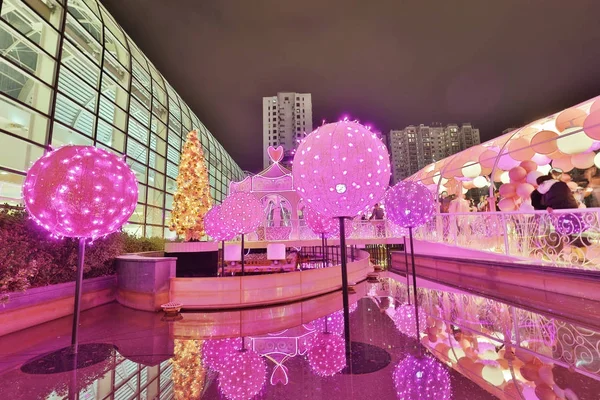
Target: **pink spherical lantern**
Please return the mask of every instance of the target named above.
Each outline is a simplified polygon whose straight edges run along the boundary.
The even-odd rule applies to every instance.
[[[417,357],[410,355],[398,364],[394,370],[393,377],[398,399],[405,400],[450,400],[452,396],[450,377],[446,368],[437,360],[429,356]]]
[[[304,212],[304,216],[307,226],[315,233],[321,235],[322,233],[326,237],[331,237],[337,235],[339,232],[339,221],[321,214],[309,207],[305,207]]]
[[[224,339],[219,339],[207,340],[203,343],[202,350],[202,359],[203,365],[217,372],[222,371],[226,360],[240,350],[243,347],[242,338],[226,338]]]
[[[225,199],[221,206],[221,212],[225,218],[224,221],[228,230],[237,234],[244,234],[254,232],[259,226],[263,220],[264,214],[262,206],[259,200],[253,194],[246,192],[236,192]]]
[[[396,308],[393,318],[396,328],[403,334],[410,337],[417,338],[416,329],[416,321],[414,305],[408,304],[404,304]],[[427,328],[427,317],[420,307],[418,313],[420,330],[423,331]]]
[[[220,205],[215,205],[207,212],[204,218],[204,227],[207,235],[211,237],[213,240],[220,241],[225,241],[233,239],[235,237],[236,233],[229,229],[228,225],[227,225],[225,216],[222,214]]]
[[[392,222],[402,227],[409,228],[413,228],[418,227],[428,222],[434,214],[436,206],[436,200],[430,191],[423,185],[419,183],[408,181],[401,181],[393,187],[387,192],[385,202],[386,206],[387,216]]]
[[[253,351],[248,350],[237,351],[225,360],[219,375],[219,387],[223,395],[230,400],[248,400],[253,398],[260,393],[266,381],[267,367],[265,360],[260,355]]]
[[[72,146],[68,145],[50,152],[36,161],[28,171],[23,188],[23,192],[26,208],[35,221],[54,234],[67,237],[94,238],[117,231],[129,219],[136,207],[138,195],[136,176],[123,159],[102,149],[90,146]]]
[[[293,176],[296,187],[301,197],[311,205],[318,207],[320,213],[330,217],[352,217],[376,203],[382,198],[388,185],[391,172],[388,152],[385,146],[375,134],[360,124],[348,121],[322,125],[307,136],[297,149],[293,163]]]
[[[338,335],[343,335],[344,331],[344,317],[343,310],[339,310],[331,314],[321,318],[315,321],[315,329],[325,333],[330,333]]]
[[[335,334],[327,333],[318,333],[315,337],[313,344],[307,353],[307,358],[310,366],[314,373],[320,376],[325,377],[332,376],[342,371],[346,365],[345,342],[343,338]]]

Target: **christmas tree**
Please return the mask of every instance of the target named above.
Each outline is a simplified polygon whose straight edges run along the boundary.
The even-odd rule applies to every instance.
[[[187,135],[187,139],[182,152],[177,179],[177,188],[174,198],[171,216],[170,230],[175,231],[187,241],[198,241],[205,234],[203,221],[205,215],[212,206],[208,173],[201,145],[199,141],[197,131],[192,131]]]
[[[196,340],[183,340],[175,339],[174,357],[172,359],[173,370],[171,376],[174,386],[175,399],[180,400],[199,399],[201,398],[205,388],[206,371],[203,366],[202,361],[202,341]]]

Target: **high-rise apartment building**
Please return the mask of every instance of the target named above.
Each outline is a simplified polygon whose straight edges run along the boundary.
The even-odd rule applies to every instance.
[[[389,146],[393,169],[393,183],[398,182],[413,174],[433,162],[444,158],[480,143],[479,130],[475,128],[469,123],[464,123],[460,126],[456,124],[450,124],[443,126],[437,122],[430,125],[408,126],[401,130],[391,130],[389,137]]]
[[[305,93],[279,92],[276,96],[268,97],[263,97],[263,167],[268,167],[270,160],[266,150],[270,146],[283,146],[285,151],[282,164],[290,169],[293,158],[294,152],[297,147],[299,142],[305,135],[313,130],[312,115],[312,105],[311,94]]]

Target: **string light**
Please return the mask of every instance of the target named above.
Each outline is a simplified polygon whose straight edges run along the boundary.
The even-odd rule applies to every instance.
[[[338,335],[330,333],[318,333],[315,337],[313,344],[307,353],[307,358],[310,366],[314,373],[323,377],[332,376],[340,372],[346,366],[345,345],[344,338]]]
[[[221,213],[227,217],[223,220],[227,229],[238,234],[244,234],[253,232],[258,228],[264,217],[264,213],[261,203],[253,194],[246,192],[237,192],[227,197],[221,206]]]
[[[93,239],[119,230],[134,212],[137,202],[138,193],[136,175],[121,158],[104,150],[91,146],[76,146],[68,145],[49,152],[35,162],[29,170],[23,186],[23,195],[28,212],[36,222],[56,236],[73,237],[89,237]]]
[[[215,205],[208,211],[204,218],[204,226],[206,234],[214,240],[219,241],[225,241],[233,239],[235,237],[236,233],[229,228],[226,222],[226,218],[221,211],[221,205]]]
[[[299,146],[294,158],[293,178],[299,195],[309,204],[318,208],[320,213],[329,217],[352,217],[376,203],[382,198],[388,185],[390,177],[390,166],[389,157],[386,147],[376,135],[360,124],[345,119],[337,123],[325,124],[309,134]]]
[[[203,365],[212,370],[218,372],[222,371],[225,361],[237,351],[243,347],[241,338],[227,338],[223,339],[218,339],[208,340],[203,343],[202,353],[203,355]]]
[[[327,237],[333,237],[339,233],[339,222],[332,218],[319,213],[310,207],[306,206],[303,213],[307,226],[315,233],[320,235],[323,234]]]
[[[432,217],[434,213],[436,203],[432,193],[423,184],[411,181],[401,181],[387,191],[385,202],[386,206],[387,216],[393,223],[406,228],[412,227],[413,228],[418,227],[428,222]]]
[[[238,351],[233,354],[224,361],[222,370],[219,375],[219,387],[223,395],[230,400],[249,400],[259,394],[266,382],[267,368],[266,362],[260,355],[253,351],[248,350]]]
[[[416,328],[415,313],[414,305],[407,304],[403,304],[396,309],[392,319],[394,322],[397,329],[403,334],[410,337],[417,338],[416,332]],[[422,330],[426,328],[427,319],[425,313],[419,308],[419,325]]]
[[[399,363],[396,367],[393,374],[393,378],[397,394],[398,400],[447,400],[451,399],[451,387],[449,374],[445,367],[432,357],[428,356],[421,357],[409,356]]]

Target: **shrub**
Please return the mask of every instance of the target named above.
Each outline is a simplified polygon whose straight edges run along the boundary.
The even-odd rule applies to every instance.
[[[74,281],[76,277],[76,269],[78,240],[70,238],[56,239],[30,219],[25,211],[5,208],[0,208],[0,302],[7,299],[7,293],[25,290],[29,288]],[[124,253],[148,251],[160,251],[164,249],[164,238],[138,238],[123,232],[118,232],[96,240],[86,245],[84,269],[84,278],[91,278],[115,274],[115,258]]]

